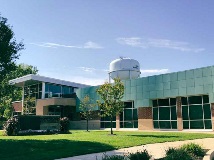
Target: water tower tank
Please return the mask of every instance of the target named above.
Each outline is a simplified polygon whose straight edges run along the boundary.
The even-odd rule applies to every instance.
[[[132,79],[140,77],[140,66],[139,62],[133,59],[127,58],[122,58],[121,56],[121,58],[114,60],[110,63],[110,66],[109,75],[112,79],[116,78],[120,78],[121,80]]]

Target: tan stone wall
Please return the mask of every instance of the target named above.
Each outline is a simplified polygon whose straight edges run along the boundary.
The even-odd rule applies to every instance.
[[[153,125],[152,112],[152,107],[139,107],[138,110],[138,129],[141,130],[152,130],[154,129]]]
[[[66,106],[67,105],[72,106],[76,106],[76,99],[72,98],[50,98],[46,99],[38,99],[36,102],[36,115],[44,115],[48,114],[48,108],[46,107],[43,106],[56,105],[62,105]]]
[[[120,128],[120,115],[117,115],[116,118],[116,130],[119,130]]]
[[[22,101],[16,101],[18,102],[14,102],[13,101],[12,106],[15,112],[16,111],[22,111]]]
[[[70,121],[70,129],[77,129],[86,130],[86,126],[87,126],[86,120],[83,120],[79,121]],[[100,128],[100,120],[90,120],[88,126],[90,131],[91,130],[99,130]]]
[[[182,131],[183,129],[183,125],[182,112],[182,108],[181,103],[182,105],[181,101],[181,97],[177,97],[176,100],[177,114],[177,127],[178,131]]]
[[[214,103],[212,103],[211,106],[212,119],[212,129],[214,132]]]

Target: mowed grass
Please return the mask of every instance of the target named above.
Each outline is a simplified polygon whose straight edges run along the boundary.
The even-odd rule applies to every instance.
[[[129,131],[125,131],[113,132],[117,135],[111,136],[108,131],[92,131],[88,132],[84,131],[70,131],[73,133],[71,134],[42,135],[36,136],[2,136],[3,132],[0,132],[0,159],[18,160],[29,160],[27,159],[36,160],[49,160],[54,159],[74,156],[86,154],[90,153],[103,152],[116,149],[134,146],[152,143],[156,143],[174,141],[188,140],[193,139],[214,137],[214,134],[193,133],[171,132],[151,132]]]

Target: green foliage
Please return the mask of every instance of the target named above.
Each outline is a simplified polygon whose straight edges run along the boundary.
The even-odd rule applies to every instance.
[[[97,103],[100,108],[101,111],[103,111],[103,116],[107,116],[110,118],[111,124],[111,134],[113,134],[112,125],[112,121],[113,117],[120,113],[122,111],[124,103],[120,100],[123,98],[124,94],[124,85],[119,78],[115,78],[117,79],[114,79],[114,83],[113,84],[109,83],[106,83],[100,86],[96,91],[100,96],[102,100],[103,101],[99,101],[98,99]]]
[[[9,136],[17,135],[19,130],[19,122],[17,118],[10,118],[4,125],[4,130],[6,135]]]
[[[60,132],[63,133],[69,133],[69,127],[70,123],[68,118],[66,117],[62,117],[64,118],[60,118]]]
[[[87,122],[87,126],[86,130],[88,131],[88,121],[92,119],[94,115],[95,106],[96,105],[92,103],[90,98],[87,94],[80,103],[81,116],[85,118]]]
[[[189,153],[190,154],[191,154],[198,157],[202,157],[206,154],[202,147],[200,145],[193,143],[187,143],[189,144],[185,144],[181,146],[181,149]]]
[[[9,80],[29,74],[35,74],[39,71],[34,67],[29,65],[24,64],[20,64],[16,66],[16,70],[12,71],[6,75],[2,82],[0,84],[0,95],[3,95],[1,96],[0,97],[0,117],[4,117],[3,116],[8,119],[13,114],[11,114],[13,110],[11,106],[11,102],[22,99],[22,88],[19,88],[9,84]]]
[[[109,156],[105,154],[104,155],[102,158],[102,160],[150,160],[152,156],[150,155],[149,154],[147,150],[145,149],[142,151],[138,151],[135,153],[130,153],[127,155],[122,155],[124,156],[120,155],[113,155]]]
[[[35,115],[36,113],[35,105],[36,99],[37,98],[33,97],[27,96],[25,99],[24,103],[23,114],[30,115],[28,114]]]
[[[105,154],[102,158],[102,160],[128,160],[125,156],[117,155],[115,155],[109,156]]]
[[[135,153],[130,153],[128,156],[129,160],[150,160],[151,156],[152,157],[145,148],[143,151],[138,151]]]
[[[17,43],[15,38],[14,36],[14,32],[12,31],[12,27],[8,24],[7,23],[7,18],[1,17],[1,14],[0,16],[0,76],[0,83],[4,79],[7,74],[16,69],[16,65],[15,62],[19,57],[20,56],[19,51],[20,51],[24,49],[24,46],[22,42]],[[1,93],[0,95],[1,97]]]
[[[170,149],[166,151],[166,157],[162,159],[167,160],[194,160],[191,155],[187,152],[181,149],[176,149],[170,148]]]

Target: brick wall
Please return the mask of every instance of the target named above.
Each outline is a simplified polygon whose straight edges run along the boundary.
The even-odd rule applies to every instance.
[[[139,107],[138,110],[138,129],[141,130],[153,130],[154,127],[153,126],[152,111],[152,107]]]
[[[22,111],[22,101],[16,101],[18,102],[14,102],[13,101],[12,106],[14,110],[14,111],[18,112],[16,111]]]

